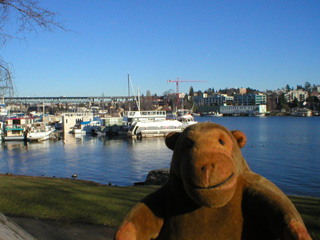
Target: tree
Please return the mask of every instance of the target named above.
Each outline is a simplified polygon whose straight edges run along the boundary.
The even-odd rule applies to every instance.
[[[285,109],[283,110],[288,110],[288,105],[287,100],[284,93],[282,93],[278,98],[278,107],[276,107],[280,110]]]
[[[163,93],[164,96],[173,94],[176,92],[172,89],[170,89],[166,91]]]
[[[61,29],[66,30],[61,23],[55,20],[57,13],[41,7],[38,0],[0,0],[0,44],[3,46],[8,40],[15,39],[25,39],[25,32],[37,32],[37,27],[47,31],[52,31],[57,28]],[[10,26],[10,31],[6,29],[6,25],[12,23],[16,23],[11,25]],[[13,30],[12,26],[16,26]]]
[[[16,91],[11,76],[10,66],[4,61],[0,58],[0,96],[1,98],[7,95],[10,97],[12,97],[14,96]]]
[[[291,108],[301,107],[301,105],[299,101],[295,96],[291,105]]]
[[[316,96],[310,96],[306,99],[308,108],[312,110],[318,110],[318,109],[320,106],[320,101],[318,97]]]
[[[259,91],[255,89],[253,89],[249,87],[247,89],[247,93],[250,94],[258,93]]]
[[[308,82],[305,82],[304,87],[304,88],[306,91],[310,90],[311,86],[312,85]]]
[[[192,86],[190,86],[189,92],[189,96],[193,97],[194,95],[194,90]]]
[[[20,40],[25,39],[26,32],[37,32],[37,27],[46,31],[52,31],[57,28],[67,31],[63,26],[62,23],[58,22],[55,20],[57,13],[51,11],[41,7],[38,0],[0,0],[0,47],[3,47],[9,40],[16,39]],[[5,60],[0,60],[0,69],[10,73],[10,70]]]
[[[287,84],[286,87],[286,91],[289,92],[291,90],[289,84]]]

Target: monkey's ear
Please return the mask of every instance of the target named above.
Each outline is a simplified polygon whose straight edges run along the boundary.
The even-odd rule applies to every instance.
[[[243,148],[246,144],[246,137],[244,133],[238,130],[232,130],[231,132],[234,137],[236,140],[238,144],[239,148]]]
[[[169,149],[174,150],[177,140],[181,133],[177,132],[172,132],[170,133],[166,136],[165,141],[166,145]]]

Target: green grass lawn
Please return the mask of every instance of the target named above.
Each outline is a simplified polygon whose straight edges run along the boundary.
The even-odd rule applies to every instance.
[[[108,186],[99,184],[92,182],[69,179],[19,176],[10,176],[0,175],[0,211],[8,216],[35,218],[62,221],[104,225],[111,226],[118,226],[124,217],[133,206],[141,199],[159,187],[155,186],[142,186],[122,187]],[[312,234],[313,239],[320,239],[320,198],[289,196],[300,212],[310,233]]]

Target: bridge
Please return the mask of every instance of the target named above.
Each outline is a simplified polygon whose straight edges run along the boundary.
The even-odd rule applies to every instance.
[[[129,96],[131,97],[125,96],[103,96],[81,97],[71,97],[62,96],[58,97],[4,97],[3,99],[5,104],[36,104],[45,103],[49,104],[68,103],[73,103],[77,104],[84,103],[98,103],[110,101],[116,102],[121,101],[132,101],[134,100],[134,96]]]

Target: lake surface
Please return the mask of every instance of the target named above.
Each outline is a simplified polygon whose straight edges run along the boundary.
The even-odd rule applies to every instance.
[[[50,141],[40,143],[4,142],[0,148],[0,174],[9,172],[15,175],[24,175],[71,178],[72,174],[77,174],[79,179],[89,180],[105,184],[111,183],[122,186],[131,185],[135,182],[144,181],[150,170],[161,168],[169,168],[171,159],[172,151],[167,148],[164,143],[164,138],[159,138],[136,140],[124,138],[114,138],[83,136],[75,137],[71,134],[67,134],[65,143],[61,141],[56,142]],[[320,117],[303,118],[293,117],[267,117],[263,118],[247,117],[224,117],[220,118],[210,117],[199,117],[195,119],[200,122],[211,121],[224,125],[231,130],[238,129],[245,133],[247,137],[247,143],[242,152],[250,167],[253,171],[266,177],[288,194],[320,197]]]

